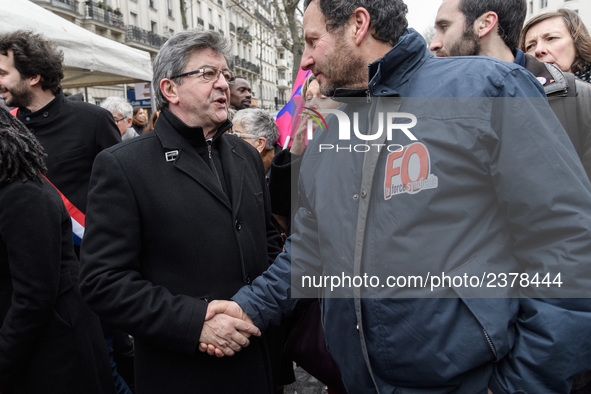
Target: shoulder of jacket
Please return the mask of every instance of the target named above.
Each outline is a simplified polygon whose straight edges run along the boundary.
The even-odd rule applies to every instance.
[[[522,67],[514,63],[510,63],[486,56],[456,56],[452,57],[429,57],[428,61],[449,63],[457,67],[459,72],[463,72],[464,69],[471,70],[477,65],[482,67],[473,71],[478,73],[482,73],[486,70],[497,70],[497,72],[507,72],[516,69],[521,69]]]
[[[227,139],[227,143],[234,145],[236,149],[240,151],[241,152],[252,153],[253,148],[254,150],[258,155],[258,151],[251,145],[240,137],[230,134],[227,133],[220,137]]]
[[[158,141],[155,134],[151,133],[149,134],[145,134],[123,141],[103,150],[104,152],[108,152],[116,156],[135,156],[136,153],[147,149],[147,147],[155,141]]]
[[[11,201],[9,205],[14,207],[16,205],[36,207],[32,209],[44,209],[41,207],[47,207],[48,205],[55,206],[57,201],[61,201],[61,199],[55,190],[55,188],[48,183],[43,181],[31,180],[23,181],[19,179],[11,183],[0,188],[0,201]],[[46,186],[50,187],[45,190]]]
[[[454,75],[469,76],[478,76],[486,78],[490,80],[502,80],[511,74],[529,74],[529,72],[519,65],[484,56],[459,56],[457,57],[431,57],[427,62],[437,69],[444,68],[444,72]]]
[[[107,119],[111,114],[110,112],[103,108],[97,105],[79,101],[71,101],[66,99],[66,105],[73,111],[79,112],[82,116],[104,117]]]
[[[577,97],[591,97],[591,83],[589,83],[580,79],[575,77],[575,83],[577,95]]]

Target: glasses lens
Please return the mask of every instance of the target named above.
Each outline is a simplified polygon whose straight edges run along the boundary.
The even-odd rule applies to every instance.
[[[219,71],[217,69],[209,68],[207,68],[207,67],[203,69],[203,73],[202,75],[204,79],[211,81],[215,81],[217,80],[219,75]]]

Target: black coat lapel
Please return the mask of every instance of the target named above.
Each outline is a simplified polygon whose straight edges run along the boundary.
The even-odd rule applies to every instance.
[[[201,185],[215,197],[225,204],[228,209],[232,209],[229,197],[227,196],[218,182],[215,175],[211,170],[208,165],[193,146],[188,142],[177,132],[172,127],[163,116],[154,131],[160,139],[164,150],[163,161],[172,161],[175,167],[189,176]],[[224,172],[228,171],[225,164],[222,158],[222,164],[224,167]],[[224,154],[220,152],[223,159]]]
[[[245,165],[245,158],[239,153],[237,151],[235,142],[231,140],[231,137],[225,136],[220,136],[219,147],[220,145],[220,155],[225,177],[230,189],[231,199],[231,203],[233,212],[237,212],[241,202],[242,197],[243,183],[246,181],[244,177]]]

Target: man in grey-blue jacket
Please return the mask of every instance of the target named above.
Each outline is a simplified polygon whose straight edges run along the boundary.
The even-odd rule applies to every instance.
[[[558,120],[551,114],[542,89],[531,74],[516,65],[477,57],[468,59],[432,58],[419,34],[406,28],[406,6],[399,0],[307,0],[304,21],[306,45],[301,68],[313,70],[325,95],[346,96],[344,107],[326,117],[327,129],[315,131],[302,163],[298,191],[301,204],[294,221],[294,231],[284,250],[268,271],[232,298],[237,303],[219,302],[214,310],[239,316],[248,315],[259,328],[265,328],[295,306],[296,298],[320,293],[327,346],[342,372],[343,382],[350,393],[568,393],[573,375],[591,367],[591,304],[577,297],[588,297],[591,250],[591,186]],[[360,95],[365,106],[352,101]]]

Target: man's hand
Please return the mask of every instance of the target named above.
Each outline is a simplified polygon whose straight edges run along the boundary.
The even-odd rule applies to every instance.
[[[248,339],[251,335],[260,336],[260,331],[252,322],[235,302],[223,301],[214,301],[209,304],[203,328],[199,339],[200,343],[199,347],[200,351],[219,357],[225,356],[231,356],[250,344]]]
[[[206,322],[212,318],[217,314],[222,313],[245,321],[253,325],[252,321],[237,303],[232,301],[215,300],[209,303],[205,318]]]

